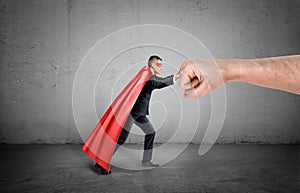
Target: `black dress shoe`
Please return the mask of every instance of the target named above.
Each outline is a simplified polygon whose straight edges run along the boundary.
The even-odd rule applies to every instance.
[[[142,166],[151,167],[159,167],[159,164],[155,164],[150,161],[142,161]]]
[[[103,175],[108,175],[112,173],[111,171],[108,171],[98,164],[96,162],[95,167],[99,172],[100,170],[100,174]]]

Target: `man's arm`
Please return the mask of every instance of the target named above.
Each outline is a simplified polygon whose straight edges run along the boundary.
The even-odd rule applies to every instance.
[[[298,94],[300,94],[300,55],[295,55],[291,56],[287,56],[257,59],[221,59],[215,60],[216,64],[211,60],[189,60],[183,63],[181,67],[181,77],[178,85],[185,91],[185,96],[189,98],[199,98],[222,86],[229,81],[234,81],[243,82],[265,87],[277,89]]]
[[[163,88],[174,84],[173,79],[174,75],[169,75],[171,76],[163,77],[165,78],[159,77],[156,76],[149,80],[148,80],[151,86],[157,89]]]
[[[224,68],[227,68],[228,79],[232,81],[236,81],[249,83],[254,84],[260,86],[282,90],[295,93],[300,95],[300,55],[294,56],[275,57],[261,59],[243,60],[238,60],[226,61],[232,63],[229,65],[224,64]]]

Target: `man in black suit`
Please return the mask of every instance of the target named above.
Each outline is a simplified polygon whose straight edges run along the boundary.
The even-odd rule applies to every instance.
[[[159,165],[151,162],[152,156],[152,152],[155,135],[155,130],[153,126],[147,117],[145,116],[149,114],[149,104],[152,92],[155,89],[160,89],[174,84],[175,80],[179,79],[179,72],[175,75],[171,75],[163,78],[156,76],[156,74],[160,74],[162,67],[162,60],[158,55],[154,55],[149,58],[148,62],[148,66],[152,72],[153,75],[150,78],[146,83],[141,92],[135,103],[120,135],[117,146],[115,152],[121,144],[123,145],[127,138],[133,124],[134,123],[143,130],[145,134],[144,145],[144,151],[142,163],[143,166],[154,167],[159,167]],[[112,172],[106,170],[96,163],[96,168],[100,169],[102,174],[109,174]]]

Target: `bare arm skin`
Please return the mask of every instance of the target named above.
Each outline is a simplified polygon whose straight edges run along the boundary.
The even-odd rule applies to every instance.
[[[187,98],[199,98],[222,86],[227,82],[232,81],[244,82],[264,87],[276,89],[298,94],[300,94],[300,55],[294,55],[290,56],[286,56],[256,59],[219,59],[215,61],[209,60],[188,60],[183,63],[180,70],[181,74],[179,82],[179,87],[183,89]]]

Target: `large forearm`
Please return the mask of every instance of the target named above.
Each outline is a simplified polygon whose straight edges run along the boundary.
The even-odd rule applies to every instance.
[[[222,72],[225,81],[235,81],[244,82],[261,86],[265,87],[278,89],[299,94],[300,94],[300,55],[296,55],[292,56],[288,56],[257,59],[236,59],[220,60],[216,60]]]

